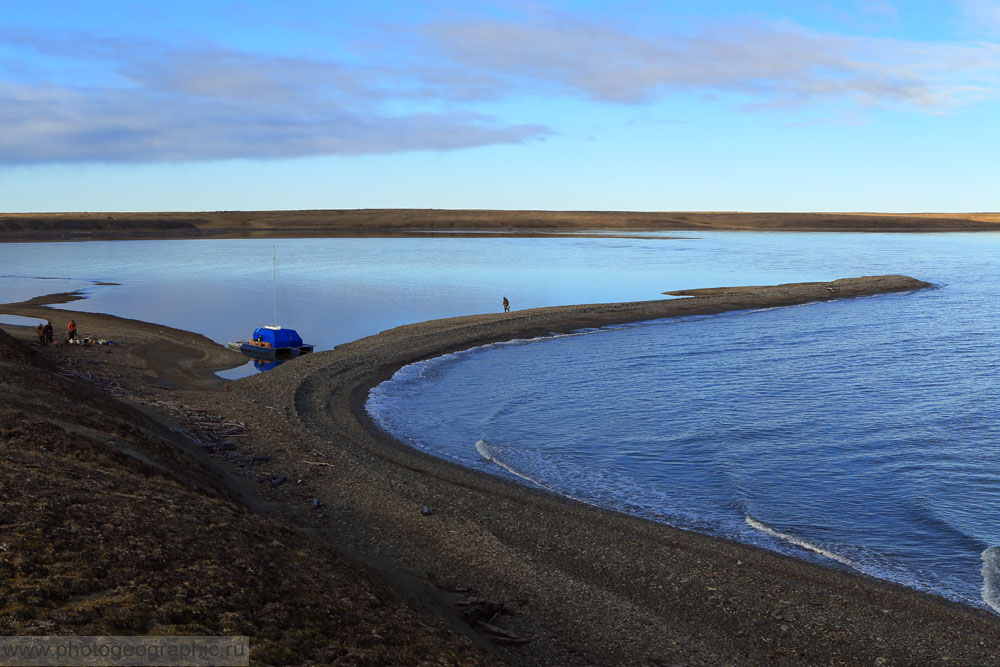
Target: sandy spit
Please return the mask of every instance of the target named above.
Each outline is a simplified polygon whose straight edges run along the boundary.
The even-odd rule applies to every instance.
[[[259,500],[257,509],[318,537],[382,572],[420,609],[444,619],[488,650],[514,664],[985,664],[993,662],[1000,620],[992,614],[832,567],[826,567],[600,509],[444,462],[409,448],[380,431],[363,410],[369,389],[408,363],[481,344],[625,322],[917,290],[929,284],[903,276],[879,276],[815,283],[689,291],[686,298],[632,303],[571,306],[462,317],[404,326],[324,352],[302,357],[275,370],[216,388],[196,376],[174,373],[170,388],[149,383],[184,355],[150,358],[142,368],[111,367],[118,387],[138,396],[158,396],[247,424],[240,451],[272,457],[264,468],[291,481],[276,487],[243,477],[240,482]],[[188,356],[220,361],[202,348],[218,345],[178,333],[170,339],[190,347]],[[94,327],[111,326],[127,348],[131,330],[127,320],[94,322]],[[3,309],[6,313],[36,315],[35,305]],[[215,453],[219,474],[228,474],[226,454]]]

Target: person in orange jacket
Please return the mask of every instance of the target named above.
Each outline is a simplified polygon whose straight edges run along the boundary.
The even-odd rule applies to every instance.
[[[68,340],[74,340],[77,328],[74,320],[70,320],[67,327],[68,331]]]

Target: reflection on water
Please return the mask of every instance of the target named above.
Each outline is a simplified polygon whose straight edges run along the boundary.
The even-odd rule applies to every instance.
[[[290,359],[261,360],[257,359],[252,361],[255,371],[261,372],[274,369]]]
[[[266,360],[252,359],[241,365],[215,373],[225,379],[234,380],[249,376],[255,373],[271,370],[290,360],[291,359]]]

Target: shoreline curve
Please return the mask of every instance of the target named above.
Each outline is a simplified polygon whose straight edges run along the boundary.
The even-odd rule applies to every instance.
[[[990,663],[1000,628],[1000,618],[990,613],[876,579],[591,506],[439,459],[411,448],[381,431],[363,409],[369,389],[407,363],[480,344],[627,322],[919,290],[931,285],[905,276],[878,276],[829,282],[697,291],[685,298],[629,303],[570,306],[461,317],[403,326],[295,360],[267,373],[209,387],[192,372],[225,359],[225,350],[204,338],[163,327],[83,312],[79,318],[141,336],[109,358],[136,353],[134,377],[154,395],[246,424],[242,446],[268,459],[267,469],[290,481],[279,486],[242,478],[232,482],[257,499],[256,511],[273,515],[381,572],[418,607],[487,644],[512,664],[929,664],[952,660],[964,665]],[[190,360],[190,372],[172,374],[173,389],[153,386],[143,378],[158,379],[181,358]],[[462,615],[489,602],[501,605],[489,623],[463,622]],[[145,354],[144,346],[162,343],[166,335],[173,347],[171,356]],[[37,302],[23,310],[63,318],[73,311],[41,309]]]
[[[479,345],[621,323],[920,290],[933,285],[905,276],[874,276],[822,282],[672,292],[681,299],[556,307],[445,319],[398,327],[298,362],[283,375],[259,376],[243,382],[244,387],[282,387],[293,391],[292,410],[303,431],[337,450],[374,485],[396,487],[386,496],[356,494],[342,506],[355,516],[337,521],[337,530],[355,544],[368,544],[375,558],[425,571],[433,578],[460,587],[473,585],[494,599],[524,601],[517,610],[526,615],[514,630],[544,642],[560,656],[573,655],[574,637],[587,636],[587,647],[606,646],[603,660],[614,660],[623,637],[629,637],[629,655],[637,646],[654,647],[653,655],[694,662],[717,663],[735,660],[824,663],[870,661],[889,655],[908,663],[941,659],[942,644],[965,645],[979,632],[996,637],[999,621],[988,612],[870,577],[607,510],[455,464],[410,447],[382,431],[364,409],[369,390],[407,364]],[[384,503],[389,498],[425,504],[431,516],[421,519]]]

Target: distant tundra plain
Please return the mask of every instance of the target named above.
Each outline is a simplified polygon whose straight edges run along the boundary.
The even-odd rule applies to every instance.
[[[403,209],[357,209],[349,210],[161,212],[0,213],[0,241],[78,240],[88,239],[257,238],[403,235],[433,233],[471,235],[504,232],[521,235],[546,234],[577,234],[595,230],[628,232],[721,230],[742,231],[887,232],[1000,231],[1000,213],[901,213],[673,212]]]

